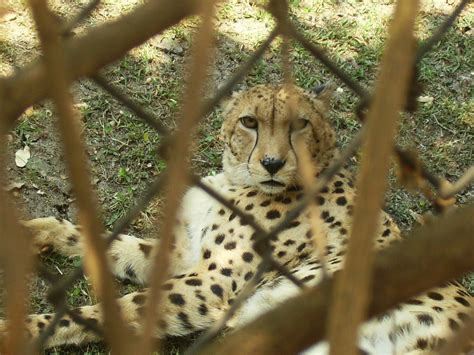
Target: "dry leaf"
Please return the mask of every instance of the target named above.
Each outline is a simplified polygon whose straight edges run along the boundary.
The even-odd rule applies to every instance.
[[[29,146],[25,146],[24,148],[17,151],[16,150],[15,157],[15,164],[19,167],[25,167],[27,163],[31,156]]]
[[[417,98],[418,102],[425,103],[429,105],[431,105],[433,102],[434,98],[430,96],[421,96]]]
[[[76,109],[85,109],[89,108],[89,105],[87,103],[81,102],[82,103],[77,103],[73,105]]]

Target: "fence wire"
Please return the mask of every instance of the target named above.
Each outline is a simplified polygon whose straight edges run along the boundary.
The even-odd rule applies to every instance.
[[[198,352],[224,329],[227,322],[252,293],[264,273],[270,270],[275,270],[286,277],[299,288],[304,288],[304,284],[272,255],[270,241],[286,228],[326,186],[331,179],[350,160],[362,143],[365,131],[364,126],[338,157],[323,172],[294,208],[273,228],[267,232],[257,222],[252,215],[242,210],[229,201],[216,190],[204,184],[194,172],[187,173],[186,180],[206,193],[234,213],[244,223],[253,228],[256,236],[254,246],[255,251],[261,256],[261,262],[255,275],[251,278],[220,321],[200,336],[186,354],[194,354]],[[270,1],[268,11],[276,18],[276,26],[263,42],[212,97],[203,103],[198,116],[202,118],[211,113],[214,108],[245,76],[262,57],[273,41],[280,36],[296,41],[352,91],[360,100],[358,111],[360,120],[364,122],[364,114],[371,101],[370,90],[363,87],[340,68],[322,48],[308,39],[293,22],[288,10],[289,6],[285,1]],[[65,293],[85,274],[82,264],[68,275],[63,277],[55,275],[39,262],[36,267],[40,275],[51,284],[48,294],[48,299],[54,306],[56,313],[52,321],[32,346],[36,349],[41,349],[55,330],[60,320],[65,314],[69,315],[72,319],[100,336],[104,335],[102,330],[96,324],[85,319],[68,306]],[[146,124],[162,136],[162,143],[158,150],[165,158],[172,159],[171,155],[166,153],[168,147],[176,143],[176,133],[170,132],[154,114],[135,102],[120,89],[109,82],[104,74],[97,72],[91,77],[95,83]],[[473,170],[468,171],[456,188],[449,189],[445,180],[438,177],[427,169],[416,157],[396,145],[393,150],[403,170],[419,171],[424,180],[432,186],[436,193],[429,196],[438,210],[442,211],[444,204],[439,202],[451,198],[459,189],[459,185],[464,186],[473,178]],[[117,238],[164,187],[167,173],[165,171],[149,184],[148,188],[123,218],[116,222],[112,231],[107,237],[106,248]],[[413,72],[418,73],[417,67],[425,55],[430,52],[446,33],[457,17],[470,1],[462,0],[452,13],[427,41],[419,45]],[[70,20],[62,22],[60,29],[63,37],[67,37],[76,26],[90,15],[100,1],[94,0]],[[408,106],[412,106],[420,92],[416,90],[409,90]],[[416,87],[418,79],[415,75],[411,88]]]

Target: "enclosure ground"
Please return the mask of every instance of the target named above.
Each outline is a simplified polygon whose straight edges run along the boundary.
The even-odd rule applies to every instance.
[[[454,182],[474,162],[473,36],[474,14],[472,9],[463,13],[444,39],[422,62],[419,73],[425,87],[417,111],[414,115],[404,115],[398,140],[400,145],[416,150],[431,171]],[[76,104],[84,119],[84,136],[87,141],[93,179],[106,226],[110,228],[127,210],[148,184],[166,165],[157,158],[156,147],[161,138],[90,81],[84,80],[74,86]],[[75,220],[74,201],[67,181],[51,105],[46,102],[32,107],[26,111],[11,134],[8,168],[10,182],[22,187],[12,190],[26,218],[41,217],[50,215]],[[386,30],[393,7],[391,1],[368,2],[352,1],[302,1],[291,1],[294,19],[309,38],[326,49],[329,55],[352,77],[367,87],[372,86],[387,34]],[[136,48],[120,61],[106,68],[104,75],[137,102],[146,107],[166,125],[172,129],[175,125],[193,33],[198,23],[196,19],[191,19]],[[209,92],[213,92],[245,60],[272,29],[273,19],[259,5],[263,2],[234,0],[220,5],[216,23],[217,35],[215,68],[210,75]],[[6,1],[11,11],[0,20],[0,75],[8,75],[39,54],[39,47],[32,21],[23,1]],[[213,174],[220,171],[221,144],[218,138],[221,116],[218,109],[202,121],[192,162],[202,175]],[[392,173],[392,188],[387,199],[387,209],[405,231],[416,225],[416,217],[430,210],[430,203],[420,195],[399,189]],[[359,127],[353,112],[358,100],[338,82],[339,87],[333,105],[332,119],[337,131],[339,145],[344,147]],[[305,89],[334,79],[324,67],[297,45],[291,51],[295,81]],[[277,40],[263,59],[240,84],[241,89],[257,84],[282,81],[282,74],[279,47]],[[454,7],[443,1],[426,1],[418,19],[418,37],[423,39],[430,35]],[[106,0],[76,32],[77,37],[92,26],[114,19],[141,2]],[[159,199],[146,209],[132,226],[130,233],[152,238],[155,234],[153,218],[159,211]],[[46,281],[33,277],[31,284],[31,312],[50,312],[52,307],[45,301]],[[69,304],[77,306],[96,302],[86,279],[82,279],[68,294]],[[60,16],[69,17],[88,2],[82,1],[51,1],[53,8]],[[46,262],[55,273],[67,273],[78,260],[69,260],[56,256],[48,256]],[[53,349],[47,353],[106,353],[102,345],[89,345],[81,348]],[[31,149],[31,157],[24,168],[17,167],[14,160],[15,152],[27,146]],[[189,339],[173,339],[166,349],[166,353],[180,353],[189,343]],[[457,196],[460,204],[472,201],[474,191],[471,187]],[[474,294],[474,276],[462,280]],[[124,294],[134,290],[134,286],[120,284],[120,292]],[[359,156],[350,163],[356,168]]]

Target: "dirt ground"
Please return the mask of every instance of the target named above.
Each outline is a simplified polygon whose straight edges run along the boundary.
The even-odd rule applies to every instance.
[[[429,169],[451,181],[456,180],[474,161],[473,39],[474,10],[464,12],[444,39],[423,61],[420,67],[420,75],[424,88],[417,113],[403,115],[398,144],[417,150]],[[109,229],[130,208],[154,177],[165,168],[165,163],[158,159],[156,152],[160,137],[89,80],[83,80],[72,87],[77,106],[84,120],[84,137],[87,143],[94,186],[101,209],[104,223]],[[8,171],[11,191],[26,218],[54,216],[75,221],[74,200],[62,159],[61,144],[56,130],[53,109],[49,102],[43,102],[28,109],[9,136]],[[355,79],[368,87],[373,83],[387,34],[386,30],[393,7],[392,1],[329,1],[295,0],[291,2],[293,18],[304,33],[327,50],[328,54]],[[169,128],[174,129],[193,34],[199,22],[191,19],[153,38],[104,70],[104,75],[137,102],[143,105]],[[209,75],[209,93],[215,91],[269,34],[275,22],[260,6],[262,1],[244,1],[232,0],[220,5],[216,22],[217,37],[214,70]],[[10,0],[5,2],[9,12],[0,19],[0,77],[9,75],[38,56],[40,50],[31,18],[23,0]],[[202,121],[192,162],[202,175],[213,174],[221,170],[220,155],[222,147],[218,139],[221,117],[218,109]],[[430,210],[430,203],[420,195],[399,188],[392,173],[392,188],[387,197],[387,209],[405,231],[416,225],[416,217]],[[360,126],[353,114],[357,99],[340,82],[333,106],[332,119],[337,130],[339,144],[344,147]],[[302,87],[308,88],[334,79],[325,68],[295,43],[291,50],[295,81]],[[239,90],[260,83],[282,81],[280,43],[277,39],[259,63],[239,85]],[[454,7],[454,1],[426,1],[418,19],[418,37],[426,39]],[[115,19],[141,2],[133,0],[120,1],[106,0],[75,32],[78,37],[91,27]],[[148,237],[156,234],[152,217],[159,212],[159,199],[146,209],[130,228],[130,233]],[[40,278],[31,278],[31,312],[50,312],[52,307],[44,300],[48,284]],[[83,279],[67,294],[70,304],[76,306],[96,302],[87,281]],[[68,19],[88,2],[82,0],[68,1],[56,0],[49,2],[58,15]],[[52,255],[45,260],[50,269],[59,274],[66,274],[79,260],[70,260]],[[80,348],[54,349],[47,353],[105,353],[101,345],[90,345]],[[24,167],[17,167],[14,154],[28,146],[32,155]],[[179,353],[190,340],[176,339],[166,348],[165,353]],[[458,202],[462,204],[473,200],[474,190],[471,186],[458,195]],[[474,294],[474,276],[462,280]],[[123,295],[136,288],[131,285],[120,285]],[[360,157],[355,157],[351,163],[356,167]]]

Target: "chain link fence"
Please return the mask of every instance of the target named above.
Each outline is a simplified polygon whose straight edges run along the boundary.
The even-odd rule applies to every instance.
[[[413,22],[417,7],[407,1],[399,1],[392,26],[391,41],[387,46],[382,67],[397,64],[405,68],[408,92],[401,87],[390,88],[382,82],[372,95],[333,61],[322,48],[308,40],[291,20],[288,2],[274,0],[267,3],[267,9],[276,18],[276,25],[267,38],[219,89],[212,98],[201,102],[209,55],[212,51],[212,21],[215,5],[213,1],[199,3],[188,0],[177,3],[169,0],[146,3],[116,22],[91,31],[87,36],[66,42],[62,40],[93,11],[100,1],[93,1],[69,21],[57,24],[43,1],[31,0],[30,2],[43,50],[43,62],[25,69],[0,85],[2,104],[0,109],[3,133],[13,126],[16,119],[26,107],[46,97],[53,99],[59,119],[59,130],[65,143],[64,152],[86,241],[87,269],[95,289],[103,303],[106,324],[111,325],[103,329],[74,312],[66,303],[66,291],[85,274],[81,265],[68,275],[60,277],[52,273],[42,264],[33,262],[20,238],[4,238],[5,251],[24,251],[11,259],[4,256],[3,263],[7,274],[15,275],[14,266],[22,263],[21,274],[34,267],[51,285],[47,298],[57,310],[53,319],[33,345],[22,341],[21,331],[25,309],[9,302],[9,319],[12,323],[9,346],[10,354],[42,348],[55,330],[63,316],[67,314],[76,322],[104,337],[115,353],[149,353],[155,344],[152,338],[154,325],[162,315],[153,306],[160,301],[160,286],[165,280],[168,264],[167,247],[173,243],[171,227],[163,229],[160,235],[162,246],[155,260],[156,269],[150,281],[150,305],[143,326],[144,335],[137,340],[138,351],[134,350],[126,339],[132,336],[121,320],[116,303],[112,275],[107,271],[105,250],[119,236],[160,191],[167,190],[167,204],[164,211],[165,220],[173,220],[179,205],[179,197],[188,183],[203,190],[253,228],[256,234],[254,248],[261,258],[257,271],[239,294],[220,321],[216,322],[212,328],[202,333],[187,353],[191,354],[209,351],[206,347],[221,333],[227,322],[252,293],[264,273],[273,270],[286,277],[299,288],[304,289],[304,284],[271,254],[270,240],[282,231],[300,214],[361,146],[363,141],[374,128],[364,126],[335,161],[328,166],[295,207],[271,231],[265,231],[252,216],[224,198],[219,192],[204,184],[187,164],[190,147],[182,142],[188,142],[199,120],[209,114],[222,99],[227,96],[261,58],[274,40],[281,35],[287,46],[290,39],[298,42],[343,83],[359,97],[358,118],[363,122],[378,109],[388,109],[376,98],[397,91],[403,107],[392,107],[393,114],[397,115],[398,109],[415,111],[417,98],[421,93],[416,70],[423,57],[433,49],[470,1],[462,0],[453,12],[430,38],[417,46],[417,51],[400,59],[395,54],[402,40],[410,42],[413,34],[402,26],[407,17]],[[117,223],[104,242],[96,205],[90,185],[84,147],[72,98],[68,93],[71,82],[87,75],[98,85],[163,137],[159,151],[168,161],[168,169],[154,180],[135,206]],[[183,18],[200,13],[202,21],[195,39],[194,56],[190,65],[178,129],[172,133],[147,109],[137,104],[111,83],[100,71],[102,67],[153,35],[171,27]],[[442,213],[451,198],[472,180],[472,168],[457,184],[451,185],[431,172],[412,154],[397,146],[390,145],[390,149],[405,175],[416,176],[420,188],[427,193],[437,212]],[[99,49],[86,59],[81,52],[105,44],[113,32],[123,25],[138,24],[136,34],[126,34],[121,44],[107,52]],[[25,234],[16,222],[16,212],[6,196],[0,203],[5,216],[4,229],[10,236]],[[26,287],[22,280],[7,279],[7,291],[11,300],[24,298]],[[290,64],[286,66],[286,79],[291,81]],[[312,331],[315,339],[322,336],[322,331]],[[47,77],[48,87],[41,84]],[[321,288],[333,287],[326,282]]]

